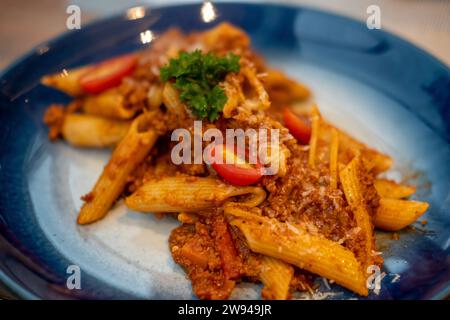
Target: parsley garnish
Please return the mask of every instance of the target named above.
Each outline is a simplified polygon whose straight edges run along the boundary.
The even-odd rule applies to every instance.
[[[185,102],[195,115],[202,119],[206,117],[212,122],[217,119],[227,100],[224,90],[218,85],[225,77],[230,72],[237,72],[241,69],[238,63],[240,57],[231,53],[224,57],[220,57],[212,53],[202,54],[201,50],[196,50],[190,53],[182,52],[177,59],[171,59],[169,63],[160,69],[161,79],[165,82],[171,80],[175,80],[173,85],[180,93],[180,99]]]

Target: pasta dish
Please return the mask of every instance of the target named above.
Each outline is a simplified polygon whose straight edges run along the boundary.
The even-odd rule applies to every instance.
[[[54,140],[61,138],[76,147],[112,148],[112,155],[91,190],[83,196],[77,222],[82,226],[102,219],[120,198],[132,210],[177,219],[181,224],[169,234],[169,248],[175,262],[182,266],[192,283],[193,292],[199,299],[227,299],[238,282],[262,282],[262,297],[266,299],[289,299],[298,291],[313,292],[315,277],[322,277],[362,296],[367,296],[371,288],[368,281],[374,270],[382,267],[383,260],[375,244],[375,228],[390,231],[403,229],[419,218],[428,208],[428,203],[406,199],[415,193],[415,188],[386,179],[379,175],[391,168],[392,158],[365,145],[328,122],[311,101],[311,93],[308,88],[269,66],[251,49],[249,35],[233,25],[223,23],[207,31],[184,34],[179,29],[171,29],[155,38],[147,49],[43,77],[42,83],[74,97],[68,105],[53,104],[45,111],[44,122],[49,126],[49,139]]]

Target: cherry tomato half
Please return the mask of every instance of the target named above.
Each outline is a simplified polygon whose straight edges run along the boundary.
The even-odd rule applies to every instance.
[[[131,74],[134,70],[137,64],[137,56],[134,54],[129,54],[109,59],[93,66],[93,68],[81,77],[79,81],[81,86],[86,93],[97,94],[108,89],[116,86],[120,84],[123,77]]]
[[[256,183],[263,176],[260,163],[253,166],[247,163],[237,164],[237,156],[235,152],[229,149],[225,145],[221,144],[214,147],[211,152],[212,156],[221,152],[223,153],[222,159],[227,159],[226,156],[227,153],[231,152],[234,160],[233,163],[220,163],[212,162],[211,164],[212,166],[218,174],[220,176],[226,181],[234,185],[243,186],[250,185]]]
[[[295,114],[286,107],[283,111],[283,118],[285,126],[289,129],[290,133],[302,144],[308,144],[310,139],[311,133],[311,127],[307,120],[300,117]]]

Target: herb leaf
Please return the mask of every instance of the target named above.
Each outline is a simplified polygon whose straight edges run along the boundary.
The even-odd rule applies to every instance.
[[[196,50],[190,53],[182,52],[177,59],[171,59],[167,65],[161,68],[160,73],[161,79],[165,82],[174,80],[173,86],[180,92],[180,99],[185,102],[195,115],[202,119],[207,117],[211,122],[217,119],[227,100],[224,90],[218,85],[225,77],[229,72],[237,72],[240,70],[239,61],[240,57],[231,53],[224,57],[220,57],[212,53],[202,54],[201,50]]]

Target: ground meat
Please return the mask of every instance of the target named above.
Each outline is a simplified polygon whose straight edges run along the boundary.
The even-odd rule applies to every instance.
[[[251,251],[246,242],[245,238],[241,232],[236,227],[231,229],[234,242],[239,258],[242,263],[241,270],[241,275],[247,278],[247,280],[254,282],[259,282],[259,277],[261,266],[260,255]]]
[[[169,245],[174,261],[184,267],[192,283],[193,290],[200,299],[227,299],[231,293],[235,285],[235,281],[226,278],[223,270],[219,252],[216,247],[214,239],[212,235],[210,221],[200,221],[192,225],[186,223],[172,231],[169,240]]]
[[[308,167],[308,151],[303,149],[299,145],[290,146],[291,155],[288,164],[288,173],[283,177],[265,176],[262,181],[263,186],[270,192],[267,201],[262,205],[263,213],[268,216],[283,221],[305,224],[309,231],[322,234],[331,240],[336,241],[344,237],[347,232],[355,226],[352,214],[347,205],[343,192],[339,189],[330,190],[329,183],[328,167],[321,162],[314,168]]]
[[[205,176],[207,173],[208,172],[206,167],[205,164],[182,164],[179,166],[180,172],[181,172],[185,174],[196,176]]]
[[[87,203],[92,201],[94,198],[94,193],[92,192],[90,192],[86,194],[82,196],[81,195],[81,200],[82,200]]]
[[[50,140],[54,140],[60,137],[62,127],[64,122],[65,110],[64,106],[57,104],[51,104],[46,110],[44,117],[44,123],[49,127],[49,131],[48,136]]]
[[[43,119],[45,124],[49,127],[49,131],[48,135],[50,140],[54,140],[60,137],[66,114],[74,113],[80,109],[82,104],[80,100],[74,100],[65,107],[60,104],[53,104],[48,107],[45,112]]]
[[[366,172],[366,170],[362,170],[360,180],[362,184],[364,192],[363,193],[364,200],[368,210],[369,213],[373,218],[379,205],[380,196],[379,195],[375,188],[374,183],[375,178],[373,174]]]
[[[310,291],[313,285],[315,277],[316,276],[312,274],[299,268],[294,266],[294,274],[291,280],[290,287],[292,292],[297,291]]]

